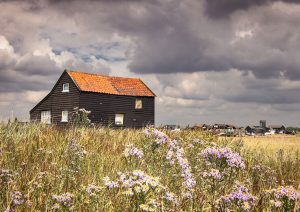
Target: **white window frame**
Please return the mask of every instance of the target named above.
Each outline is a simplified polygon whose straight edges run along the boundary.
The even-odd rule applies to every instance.
[[[69,88],[69,83],[63,83],[63,88],[62,92],[69,92],[70,91]],[[67,89],[66,87],[67,85]]]
[[[118,114],[115,114],[115,125],[122,126],[124,125],[124,114],[120,113],[116,113]]]
[[[41,123],[47,124],[51,124],[51,111],[49,110],[45,111],[41,111]]]
[[[65,111],[62,111],[61,120],[61,122],[68,122],[68,117],[69,115],[67,110],[63,110]]]
[[[141,98],[137,98],[135,101],[135,109],[142,109],[143,107],[143,102]],[[140,107],[136,107],[138,106],[137,103],[140,102]]]

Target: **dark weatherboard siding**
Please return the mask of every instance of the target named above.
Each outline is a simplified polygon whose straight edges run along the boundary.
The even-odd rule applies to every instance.
[[[142,97],[128,96],[114,95],[94,93],[85,92],[81,92],[80,97],[80,108],[84,108],[92,112],[89,117],[93,123],[99,123],[105,125],[114,126],[115,116],[116,113],[124,114],[124,127],[141,127],[154,124],[154,97]],[[142,109],[135,109],[135,103],[136,99],[142,99]]]
[[[59,125],[63,124],[67,124],[66,123],[62,123],[61,120],[62,111],[66,110],[69,111],[69,117],[70,119],[72,115],[71,113],[74,109],[74,107],[78,107],[79,105],[79,96],[80,92],[75,84],[68,74],[64,72],[50,93],[38,104],[30,111],[30,117],[31,121],[36,121],[40,122],[41,120],[41,111],[51,110],[51,122]],[[69,83],[69,92],[62,92],[63,88],[62,89],[63,83]]]
[[[155,107],[155,97],[149,97],[105,94],[92,92],[81,91],[67,72],[64,72],[59,79],[49,94],[29,112],[31,121],[41,122],[41,111],[51,111],[51,123],[59,125],[66,125],[66,122],[61,122],[62,111],[68,110],[69,114],[69,124],[72,119],[72,113],[75,107],[83,108],[90,111],[89,117],[92,123],[108,126],[117,127],[115,124],[115,114],[124,114],[124,123],[121,127],[137,127],[135,128],[143,127],[147,125],[154,125]],[[135,103],[136,99],[142,99],[142,109],[135,109]],[[69,83],[69,92],[62,92],[64,83]]]

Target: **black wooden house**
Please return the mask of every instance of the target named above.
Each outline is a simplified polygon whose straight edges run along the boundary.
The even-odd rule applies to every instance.
[[[135,78],[116,77],[94,74],[65,70],[60,77],[49,94],[36,105],[30,112],[30,117],[31,121],[41,122],[50,124],[65,125],[71,123],[74,112],[74,108],[83,108],[91,112],[88,116],[92,123],[99,124],[106,126],[121,127],[142,127],[148,125],[154,125],[155,99],[155,94],[144,84],[142,80]]]

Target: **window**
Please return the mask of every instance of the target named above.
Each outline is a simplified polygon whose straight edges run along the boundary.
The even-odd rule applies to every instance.
[[[64,83],[63,86],[63,91],[61,92],[69,92],[69,83]]]
[[[51,111],[41,111],[41,122],[47,124],[51,124]]]
[[[118,125],[122,126],[123,124],[124,118],[124,114],[115,114],[115,124]]]
[[[68,122],[68,111],[62,111],[62,115],[61,122]]]
[[[136,99],[135,104],[135,109],[142,109],[142,99]]]

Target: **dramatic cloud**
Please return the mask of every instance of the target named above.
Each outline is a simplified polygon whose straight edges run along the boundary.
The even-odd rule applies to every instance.
[[[205,1],[206,9],[206,14],[214,18],[225,18],[232,14],[234,12],[240,10],[246,10],[250,8],[251,7],[259,6],[274,3],[272,2],[277,2],[282,1],[280,2],[295,3],[299,3],[299,1],[297,0],[242,0],[244,1],[236,0],[207,0]]]
[[[157,124],[164,123],[228,122],[240,124],[251,123],[263,118],[273,122],[300,125],[297,115],[299,115],[300,95],[300,33],[298,29],[300,22],[300,4],[295,0],[280,1],[270,0],[239,1],[235,0],[222,1],[212,0],[166,0],[143,1],[133,0],[118,0],[112,1],[96,0],[82,1],[78,0],[66,1],[47,0],[7,1],[0,1],[0,108],[1,118],[4,119],[11,115],[11,109],[18,116],[28,118],[28,112],[52,87],[64,69],[73,69],[105,74],[140,77],[152,88],[157,95],[156,116]]]

